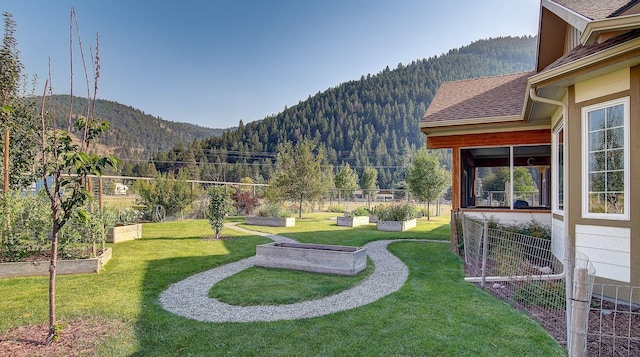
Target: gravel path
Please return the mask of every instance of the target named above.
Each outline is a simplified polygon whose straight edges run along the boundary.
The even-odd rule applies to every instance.
[[[400,240],[383,240],[369,243],[365,245],[368,255],[376,265],[374,271],[365,281],[350,289],[320,299],[285,305],[267,306],[249,306],[245,307],[230,305],[207,296],[212,286],[223,279],[254,265],[254,256],[199,273],[172,285],[160,295],[160,303],[163,308],[175,314],[200,321],[217,322],[244,322],[290,320],[321,316],[371,303],[400,289],[408,278],[408,269],[405,264],[393,255],[386,249],[388,244]],[[278,242],[296,242],[289,238],[256,232],[233,226],[228,227],[266,237]]]

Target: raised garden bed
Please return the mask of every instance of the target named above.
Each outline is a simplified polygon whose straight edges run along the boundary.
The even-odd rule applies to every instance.
[[[366,248],[347,246],[314,244],[294,243],[280,243],[279,242],[266,244],[256,246],[256,260],[255,265],[261,267],[278,268],[344,275],[355,275],[366,269],[367,258],[366,253]]]
[[[116,226],[110,229],[107,234],[107,243],[115,243],[137,239],[142,237],[142,224],[132,224],[130,225]]]
[[[102,268],[112,257],[112,248],[107,248],[101,255],[95,258],[71,260],[57,260],[56,273],[60,275],[75,274],[98,273]],[[7,278],[33,276],[48,276],[50,260],[38,260],[29,262],[20,262],[0,263],[0,278]]]
[[[377,230],[384,231],[389,231],[402,232],[416,227],[417,222],[415,218],[410,220],[404,221],[377,221]]]
[[[267,226],[276,227],[291,227],[295,226],[295,217],[288,217],[284,218],[280,217],[270,217],[250,216],[246,216],[246,224],[249,225]]]
[[[337,225],[340,226],[356,227],[357,226],[369,224],[369,216],[356,216],[352,217],[341,216],[337,217]]]

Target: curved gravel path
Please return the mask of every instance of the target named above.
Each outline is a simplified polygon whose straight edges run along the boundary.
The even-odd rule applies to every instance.
[[[408,240],[383,240],[366,243],[367,254],[375,264],[375,270],[365,281],[350,289],[320,299],[285,305],[243,306],[230,305],[207,296],[212,286],[224,279],[254,265],[254,256],[205,271],[173,284],[160,295],[160,303],[163,308],[175,314],[200,321],[215,322],[244,322],[290,320],[321,316],[361,306],[373,302],[398,290],[403,286],[408,276],[408,267],[386,249],[389,243]],[[289,238],[256,232],[233,226],[228,227],[266,237],[278,242],[296,242]]]

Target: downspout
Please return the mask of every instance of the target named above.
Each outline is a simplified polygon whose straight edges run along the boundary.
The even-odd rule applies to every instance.
[[[566,204],[563,206],[564,212],[564,217],[563,221],[564,229],[564,262],[565,260],[564,272],[566,276],[565,285],[567,302],[566,306],[567,328],[567,338],[568,350],[571,351],[571,325],[570,323],[572,316],[573,284],[573,277],[575,253],[573,242],[569,234],[570,231],[569,216],[570,205]],[[569,160],[569,135],[567,135],[569,126],[568,109],[568,105],[562,101],[558,101],[547,98],[539,97],[536,92],[536,88],[532,87],[529,91],[529,95],[534,102],[539,102],[561,107],[562,109],[563,122],[565,135],[563,137],[563,163],[564,161],[563,170],[563,191],[565,194],[565,200],[568,195],[568,190]]]

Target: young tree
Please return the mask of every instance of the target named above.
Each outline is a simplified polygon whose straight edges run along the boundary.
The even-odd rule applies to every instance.
[[[213,186],[208,190],[209,200],[207,213],[207,217],[215,234],[215,238],[219,239],[223,228],[224,218],[227,214],[231,212],[232,204],[231,196],[226,186]]]
[[[291,200],[299,203],[299,217],[302,217],[302,206],[304,202],[315,202],[324,194],[328,193],[331,183],[331,174],[326,165],[326,159],[324,149],[318,146],[318,142],[307,140],[301,140],[294,147],[291,142],[287,142],[279,147],[276,168],[267,190],[267,196],[273,200]]]
[[[378,189],[377,182],[378,173],[375,168],[371,167],[366,167],[363,172],[360,181],[360,186],[363,190],[367,190],[367,195],[369,207],[371,202],[372,190]]]
[[[103,170],[109,166],[116,168],[120,162],[114,155],[100,156],[88,152],[90,146],[99,136],[109,128],[109,123],[100,119],[95,118],[93,110],[88,110],[87,117],[77,116],[75,127],[79,135],[79,145],[75,143],[69,131],[55,129],[55,112],[46,112],[47,102],[47,95],[52,96],[51,81],[51,75],[45,84],[40,113],[41,153],[41,172],[46,194],[49,199],[52,218],[49,293],[49,330],[46,340],[48,345],[59,337],[59,330],[56,320],[56,307],[55,298],[58,240],[60,231],[70,219],[78,216],[88,218],[89,214],[81,208],[92,196],[86,185],[88,175],[101,175]],[[92,109],[95,104],[99,72],[98,51],[96,46],[94,73],[94,99],[88,98]],[[72,20],[76,19],[74,9],[71,10]],[[52,178],[51,185],[47,179]]]
[[[334,183],[335,187],[342,190],[345,195],[350,195],[354,190],[358,188],[358,182],[359,180],[357,172],[351,169],[350,165],[347,162],[336,174],[334,178]],[[339,192],[339,198],[340,196],[340,190]]]
[[[450,183],[450,177],[446,170],[440,167],[439,162],[436,157],[430,155],[426,148],[421,148],[415,155],[410,165],[406,180],[410,191],[419,200],[427,202],[427,218],[430,219],[430,202],[438,198]]]

